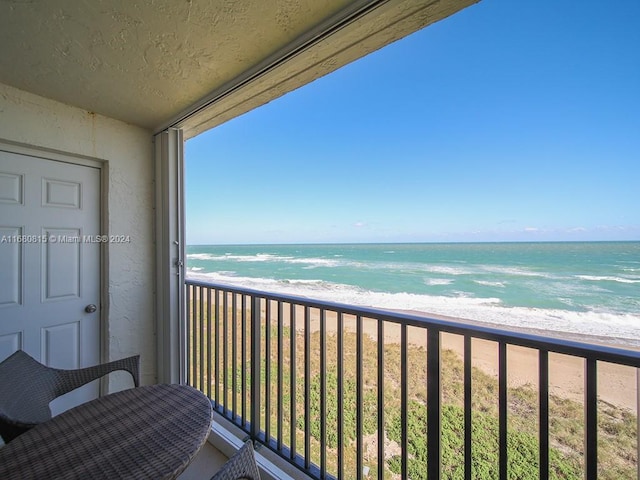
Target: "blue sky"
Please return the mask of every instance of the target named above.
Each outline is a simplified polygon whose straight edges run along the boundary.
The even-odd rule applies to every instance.
[[[333,73],[186,142],[186,199],[187,243],[192,244],[370,242],[640,240],[640,0],[597,1],[549,0],[486,0],[384,48]]]

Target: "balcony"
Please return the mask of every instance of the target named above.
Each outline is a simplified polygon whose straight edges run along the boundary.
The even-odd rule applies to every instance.
[[[259,444],[259,451],[312,478],[503,478],[636,478],[638,474],[638,411],[640,404],[640,352],[575,342],[415,316],[186,280],[187,320],[186,324],[187,382],[208,395],[220,419]],[[623,382],[622,397],[611,387],[613,381]],[[578,384],[580,392],[570,391],[565,383]]]

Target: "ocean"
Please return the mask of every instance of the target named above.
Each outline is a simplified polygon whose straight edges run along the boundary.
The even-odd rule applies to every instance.
[[[560,333],[596,335],[621,346],[640,347],[640,242],[556,242],[550,243],[465,243],[270,245],[219,245],[187,247],[187,278],[332,301],[339,303],[446,316],[479,321],[497,326],[536,328]]]

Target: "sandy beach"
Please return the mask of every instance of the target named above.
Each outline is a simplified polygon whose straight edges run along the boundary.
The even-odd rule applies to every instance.
[[[637,385],[638,381],[637,369],[603,362],[598,362],[598,393],[600,400],[614,405],[635,411],[638,403]],[[550,394],[581,402],[584,398],[584,360],[578,357],[551,353],[549,357],[549,388]],[[510,387],[527,385],[538,386],[538,352],[532,349],[510,345],[507,350],[507,367],[508,383]],[[497,378],[498,366],[498,346],[497,342],[475,339],[472,342],[472,365]],[[589,344],[606,345],[619,348],[619,345],[610,344],[600,337],[572,335],[562,336],[558,334],[531,329],[518,329],[522,332],[565,339]],[[442,348],[452,350],[463,360],[464,347],[462,335],[443,334],[441,340]],[[400,326],[388,323],[385,326],[385,343],[400,343]],[[477,325],[499,327],[461,319],[448,318],[436,315],[429,315],[419,312],[405,312],[420,316],[452,321],[469,325]],[[377,337],[377,323],[365,320],[363,327],[365,333],[373,338]],[[426,348],[426,335],[408,335],[409,343]],[[327,313],[327,329],[329,333],[335,333],[335,321],[331,313]],[[312,316],[312,331],[319,331],[319,317],[317,313]],[[344,327],[355,333],[355,324],[347,321]],[[301,309],[296,314],[297,318],[303,318],[303,313]]]

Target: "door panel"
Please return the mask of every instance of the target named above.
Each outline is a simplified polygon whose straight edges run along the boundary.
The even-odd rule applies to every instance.
[[[18,306],[21,304],[22,290],[22,244],[18,243],[0,243],[0,274],[0,307]],[[19,227],[0,227],[0,238],[14,237],[21,236],[23,230]]]
[[[16,332],[7,334],[3,335],[0,335],[0,358],[6,358],[16,351],[21,348],[22,342],[22,332]]]
[[[17,205],[22,204],[23,176],[18,174],[14,174],[6,172],[0,172],[0,203],[11,204]]]
[[[49,241],[42,244],[42,286],[41,290],[43,302],[53,301],[63,299],[74,299],[80,297],[80,288],[81,246],[79,241],[66,243]],[[57,229],[49,228],[42,230],[44,237],[51,239],[55,238],[62,239],[80,239],[81,233],[79,229]]]
[[[17,349],[22,349],[41,362],[56,368],[78,368],[100,363],[100,309],[92,313],[85,312],[85,307],[90,304],[100,305],[100,244],[90,242],[100,233],[100,170],[96,168],[0,151],[0,361]],[[98,381],[67,396],[52,409],[55,413],[95,397],[99,392]]]

